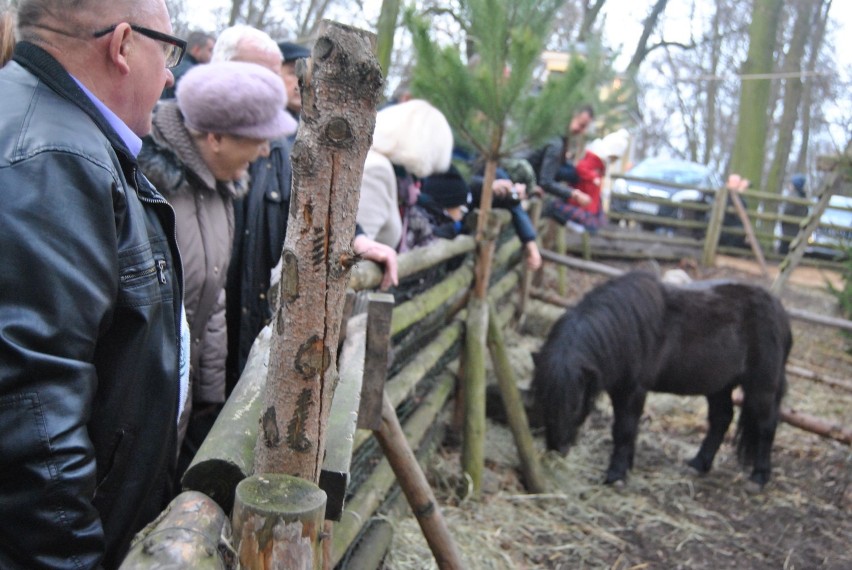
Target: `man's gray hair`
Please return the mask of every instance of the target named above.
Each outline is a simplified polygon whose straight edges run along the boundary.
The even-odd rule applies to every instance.
[[[203,31],[191,31],[186,38],[187,44],[187,51],[191,51],[194,47],[205,47],[210,40],[216,40],[213,35]]]
[[[107,3],[99,0],[19,0],[17,11],[17,23],[20,39],[32,39],[33,34],[29,29],[41,27],[55,28],[59,24],[64,24],[68,29],[64,31],[64,35],[81,36],[95,31],[94,27],[102,24],[104,28],[119,22],[107,18],[117,18],[135,22],[141,15],[154,12],[157,7],[154,0],[113,0]]]
[[[224,61],[232,61],[238,54],[240,45],[253,45],[262,51],[281,58],[281,53],[277,44],[268,34],[254,27],[239,24],[223,30],[216,39],[212,55],[211,62]]]

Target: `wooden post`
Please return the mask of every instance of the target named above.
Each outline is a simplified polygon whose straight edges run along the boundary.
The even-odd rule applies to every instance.
[[[761,268],[762,273],[764,277],[768,277],[769,275],[762,249],[756,237],[746,210],[739,195],[736,191],[731,191],[730,196],[746,233],[747,239],[756,258]]]
[[[497,322],[497,316],[493,307],[489,305],[488,338],[488,344],[495,373],[510,427],[512,431],[518,452],[525,484],[529,492],[536,493],[546,492],[546,485],[541,474],[538,457],[530,430],[528,420],[507,354],[501,331]]]
[[[526,263],[524,263],[523,276],[518,307],[516,314],[518,320],[519,326],[523,326],[524,317],[529,299],[530,292],[532,285],[533,277],[535,273],[527,268]],[[529,214],[533,228],[538,228],[542,207],[542,201],[538,199],[530,201]],[[543,240],[539,239],[539,247],[543,250]]]
[[[304,479],[282,474],[271,474],[248,477],[237,486],[233,519],[233,528],[241,570],[275,570],[280,569],[321,570],[323,548],[321,543],[326,503],[326,495],[317,485]]]
[[[484,463],[484,445],[486,425],[485,406],[486,368],[486,345],[488,314],[487,302],[474,296],[469,299],[464,341],[465,359],[463,402],[464,409],[463,422],[462,471],[470,480],[474,496],[478,496],[481,491]]]
[[[417,460],[406,439],[392,404],[386,395],[383,399],[381,428],[376,432],[376,436],[390,464],[427,541],[437,564],[440,569],[461,569],[465,568],[454,541],[446,525],[435,497]]]
[[[382,423],[382,413],[384,386],[387,375],[391,323],[394,304],[394,297],[388,294],[380,293],[371,293],[369,297],[366,338],[366,347],[364,363],[364,380],[362,386],[360,404],[358,412],[358,425],[360,429],[378,430]]]
[[[282,278],[261,421],[255,453],[255,473],[287,473],[317,483],[326,446],[327,422],[337,377],[335,362],[348,272],[356,260],[350,246],[354,233],[358,196],[364,161],[371,142],[382,81],[381,71],[374,55],[375,37],[372,33],[324,20],[310,58],[299,62],[298,71],[303,104],[300,128],[292,150],[293,182],[288,229],[282,256]]]
[[[716,253],[721,232],[722,225],[727,204],[728,190],[727,186],[723,185],[716,193],[712,210],[706,233],[702,258],[702,265],[706,267],[714,266]]]
[[[485,366],[488,311],[486,299],[496,239],[500,229],[500,219],[488,211],[480,212],[480,216],[486,215],[488,220],[479,223],[483,228],[477,242],[477,257],[475,271],[474,293],[468,301],[468,311],[465,335],[465,368],[463,394],[464,410],[462,462],[462,469],[471,479],[474,496],[478,495],[481,489],[484,466],[484,450],[486,421],[485,414],[485,396],[486,374]]]
[[[567,250],[567,228],[562,224],[557,224],[555,232],[555,242],[554,247],[557,253],[562,256],[566,256]],[[567,268],[563,265],[559,265],[557,268],[557,291],[559,295],[565,296],[567,293]]]

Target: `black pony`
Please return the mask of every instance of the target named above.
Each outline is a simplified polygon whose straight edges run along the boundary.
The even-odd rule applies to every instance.
[[[709,429],[697,455],[687,463],[701,473],[708,472],[733,416],[732,391],[737,385],[743,389],[743,403],[736,432],[739,460],[754,467],[749,479],[761,487],[770,479],[770,453],[779,416],[780,404],[786,388],[785,363],[793,342],[786,310],[774,296],[761,287],[728,281],[704,281],[683,286],[665,285],[649,273],[633,272],[614,279],[593,290],[556,322],[541,350],[535,357],[534,395],[537,411],[545,423],[547,448],[566,453],[601,390],[608,392],[614,410],[613,449],[605,483],[623,480],[633,463],[635,439],[648,390],[685,395],[706,395],[709,406]]]

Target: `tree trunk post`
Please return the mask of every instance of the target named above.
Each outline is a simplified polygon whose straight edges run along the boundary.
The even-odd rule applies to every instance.
[[[275,570],[281,568],[297,570],[321,570],[323,566],[322,545],[326,499],[325,493],[315,484],[302,478],[280,474],[254,475],[237,485],[233,518],[233,527],[241,570]]]
[[[474,496],[478,496],[481,490],[484,465],[484,450],[486,423],[485,391],[486,383],[486,340],[488,317],[487,301],[472,295],[468,302],[468,312],[465,333],[465,359],[463,401],[464,408],[463,423],[462,471],[469,478]]]
[[[507,355],[504,340],[497,322],[497,317],[493,307],[489,305],[488,338],[488,343],[493,365],[504,406],[517,448],[524,480],[527,490],[533,493],[541,493],[546,491],[546,485],[541,473],[538,457],[530,430],[527,416],[522,403],[516,380]]]
[[[484,462],[484,452],[486,421],[485,391],[486,381],[486,347],[488,319],[488,307],[486,299],[496,238],[500,227],[499,220],[489,211],[479,213],[487,215],[487,220],[479,219],[483,228],[477,241],[478,253],[476,262],[474,294],[469,298],[465,337],[464,411],[462,463],[462,470],[470,477],[474,496],[478,495],[481,490]]]
[[[382,81],[380,68],[374,54],[375,36],[371,33],[324,20],[310,58],[299,62],[298,69],[303,104],[300,128],[292,150],[293,184],[287,235],[282,256],[282,274],[260,430],[256,446],[255,473],[286,473],[317,483],[326,445],[327,422],[337,377],[335,359],[349,271],[357,260],[351,250],[364,160],[370,146]]]

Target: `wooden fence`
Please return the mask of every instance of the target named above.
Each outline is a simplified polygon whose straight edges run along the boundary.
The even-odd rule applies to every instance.
[[[733,203],[728,203],[723,216],[719,217],[720,227],[710,228],[713,205],[703,202],[679,202],[640,194],[612,192],[610,196],[610,203],[617,201],[630,202],[637,209],[617,212],[610,207],[608,214],[610,224],[588,240],[586,254],[632,258],[679,259],[685,257],[701,258],[707,236],[720,235],[719,243],[715,250],[720,253],[741,257],[753,257],[754,253],[746,240],[746,230],[738,219],[737,209]],[[802,227],[807,218],[781,214],[783,205],[787,203],[814,207],[813,201],[779,194],[748,190],[742,195],[747,207],[748,218],[765,259],[780,262],[786,256],[778,251],[782,242],[789,244],[794,238],[781,232],[782,223]],[[839,261],[828,259],[834,251],[838,259],[851,244],[839,240],[838,245],[823,244],[821,257],[805,257],[801,263],[832,268],[840,267]],[[820,223],[818,228],[839,234],[851,232],[849,227]],[[583,252],[582,239],[569,237],[569,251]],[[613,178],[642,181],[625,175],[618,175]],[[646,213],[657,211],[672,212],[671,216]],[[669,184],[673,187],[685,190],[691,187]]]
[[[359,410],[364,380],[369,374],[365,363],[364,316],[372,290],[378,286],[382,273],[374,263],[359,263],[349,277],[349,308],[338,358],[340,376],[329,421],[328,446],[317,491],[309,484],[299,490],[300,503],[291,515],[312,537],[307,545],[295,538],[290,548],[313,549],[323,568],[356,567],[386,549],[389,542],[388,526],[375,523],[375,515],[392,497],[399,475],[386,456],[373,429],[358,429],[370,415]],[[467,301],[474,278],[474,239],[462,236],[399,256],[400,286],[396,291],[388,331],[391,340],[382,376],[388,375],[382,390],[399,419],[406,444],[421,454],[429,453],[440,443],[442,422],[436,421],[456,389],[463,346]],[[232,534],[234,499],[239,485],[253,475],[254,453],[269,358],[270,334],[268,327],[256,338],[245,372],[182,481],[184,491],[163,515],[140,535],[121,568],[125,570],[159,567],[236,568],[237,555]],[[701,254],[702,240],[692,237],[635,232],[622,229],[610,232],[605,230],[585,241],[578,237],[579,251],[609,248],[619,257],[680,257]],[[520,244],[505,215],[488,292],[500,326],[504,326],[518,314],[512,296],[529,285],[522,269]],[[673,227],[705,232],[706,224],[677,220]],[[642,217],[625,215],[617,219],[640,223]],[[546,260],[557,261],[557,255],[544,251]],[[318,490],[325,494],[325,502],[316,501]]]
[[[473,282],[474,239],[465,235],[399,256],[400,281],[389,329],[391,339],[384,392],[398,415],[405,438],[412,449],[427,452],[440,441],[436,419],[455,390],[463,343],[467,298]],[[122,570],[149,568],[153,564],[170,567],[236,568],[236,553],[231,535],[235,519],[227,520],[234,508],[237,487],[253,474],[255,445],[268,366],[271,332],[268,326],[256,339],[242,377],[182,480],[183,492],[163,515],[141,534],[122,566]],[[342,561],[354,543],[373,540],[374,529],[366,527],[390,495],[399,479],[379,447],[371,429],[356,429],[362,380],[365,376],[363,337],[359,356],[353,337],[363,330],[363,314],[371,290],[378,286],[382,275],[374,263],[360,263],[353,268],[349,281],[351,310],[339,356],[340,376],[329,421],[328,445],[319,485],[326,496],[324,515],[328,527],[316,536],[323,548],[323,568],[332,568]],[[494,261],[488,296],[497,310],[498,325],[503,326],[515,315],[516,305],[506,300],[519,289],[522,279],[521,246],[506,217]],[[174,533],[175,517],[186,528],[186,513],[197,509],[204,532],[186,534],[195,541],[187,549],[185,536]]]

